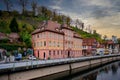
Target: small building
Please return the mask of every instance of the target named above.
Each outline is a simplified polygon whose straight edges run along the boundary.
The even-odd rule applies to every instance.
[[[18,41],[20,37],[18,33],[10,33],[8,36],[8,37],[11,43],[12,42],[18,42]]]
[[[40,26],[39,24],[39,28],[35,30],[32,34],[32,44],[34,51],[34,55],[39,58],[42,59],[50,59],[65,58],[78,57],[82,56],[82,38],[69,27],[68,25],[64,24],[60,24],[56,22],[50,21],[50,20],[48,21],[44,21]]]
[[[103,43],[104,45],[104,47],[107,52],[107,54],[110,54],[119,53],[119,45],[117,41],[117,39],[113,39],[111,40],[107,40]]]
[[[93,55],[96,53],[97,43],[96,39],[94,38],[86,38],[84,39],[83,40],[83,44],[82,42],[83,48],[83,52],[82,52],[84,56],[87,56],[90,55],[88,56]]]

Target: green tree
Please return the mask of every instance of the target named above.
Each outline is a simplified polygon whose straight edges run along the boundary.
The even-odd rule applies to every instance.
[[[15,17],[11,20],[9,27],[10,28],[12,32],[19,32],[18,25],[18,24]]]
[[[20,33],[20,36],[23,42],[25,42],[25,43],[27,47],[31,47],[32,43],[31,42],[31,34],[30,34],[26,31],[24,31]]]

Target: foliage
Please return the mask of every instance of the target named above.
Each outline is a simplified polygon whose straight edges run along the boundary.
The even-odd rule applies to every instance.
[[[9,39],[7,38],[3,38],[5,39],[1,39],[0,42],[1,43],[5,43],[9,42]]]
[[[94,34],[88,33],[79,29],[75,27],[72,27],[72,29],[80,35],[81,35],[82,38],[95,38],[97,41],[102,42],[102,40],[100,34],[99,34],[95,32]]]
[[[7,52],[6,55],[8,57],[12,54],[9,52]]]
[[[8,26],[8,22],[4,20],[0,20],[0,32],[6,33],[10,33],[11,32],[9,27]]]
[[[0,46],[0,48],[3,48],[9,51],[14,50],[16,50],[20,47],[24,47],[24,45],[20,44],[13,44],[5,43],[1,43]]]
[[[19,32],[18,25],[18,24],[15,17],[11,20],[9,27],[10,28],[12,32]]]
[[[20,36],[23,42],[25,42],[25,43],[27,47],[31,47],[32,46],[31,39],[31,34],[30,34],[26,31],[24,31],[20,33]]]
[[[33,55],[33,50],[31,49],[27,49],[27,54],[32,55]]]

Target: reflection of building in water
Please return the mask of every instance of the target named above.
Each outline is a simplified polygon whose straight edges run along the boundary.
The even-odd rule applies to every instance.
[[[119,68],[120,66],[120,61],[118,64]]]
[[[118,66],[114,64],[111,66],[112,72],[113,75],[117,73],[118,67]]]
[[[81,80],[96,80],[97,78],[97,76],[98,72],[94,72],[94,73],[88,75],[82,78]]]
[[[108,68],[106,66],[104,69],[105,73],[108,73]]]

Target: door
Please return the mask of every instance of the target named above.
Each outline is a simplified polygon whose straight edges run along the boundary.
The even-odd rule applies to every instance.
[[[70,51],[68,51],[68,58],[70,58]]]
[[[43,56],[45,60],[46,57],[45,53],[45,51]]]
[[[40,53],[39,55],[39,49],[38,52],[38,59],[40,56],[39,57]]]

